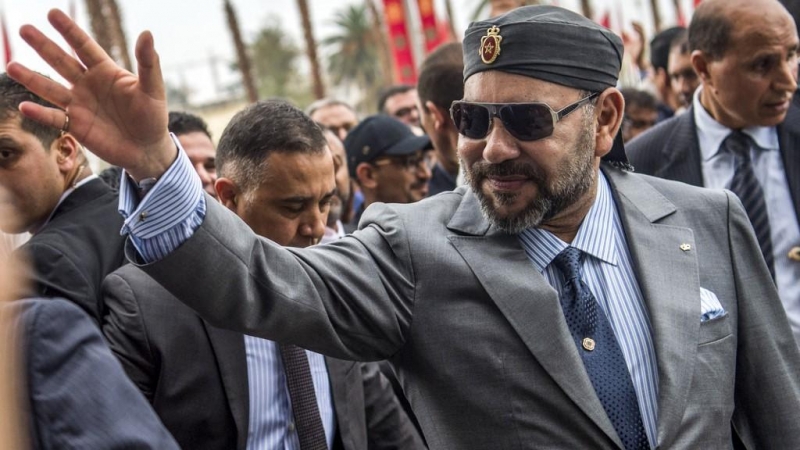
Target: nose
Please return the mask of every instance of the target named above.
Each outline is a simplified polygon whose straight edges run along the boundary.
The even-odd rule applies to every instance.
[[[483,159],[490,163],[497,164],[509,160],[516,159],[520,154],[516,139],[508,133],[501,121],[495,117],[492,121],[491,127],[486,138],[486,144],[483,151]]]
[[[299,228],[299,235],[310,238],[315,244],[323,237],[327,220],[327,210],[323,211],[315,208],[304,215]]]
[[[798,73],[798,61],[797,56],[790,58],[782,63],[778,76],[774,83],[776,90],[785,91],[793,94],[797,91],[798,85],[797,81]]]

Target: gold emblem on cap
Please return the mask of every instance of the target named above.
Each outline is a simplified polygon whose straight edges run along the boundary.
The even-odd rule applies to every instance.
[[[364,146],[362,149],[362,154],[364,155],[368,155],[370,151],[371,150],[369,146]]]
[[[501,49],[500,45],[503,38],[500,35],[500,30],[497,26],[493,26],[487,30],[487,35],[482,37],[479,52],[482,62],[486,64],[492,64],[497,58],[500,53]]]
[[[685,252],[691,250],[691,245],[687,243],[683,243],[680,245],[680,249]]]
[[[589,338],[584,338],[582,341],[582,345],[585,350],[588,351],[593,351],[595,348],[596,343],[593,339]]]
[[[800,262],[800,246],[796,246],[791,249],[788,254],[788,258],[793,261]]]

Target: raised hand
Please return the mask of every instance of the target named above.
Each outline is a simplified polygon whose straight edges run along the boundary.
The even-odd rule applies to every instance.
[[[165,91],[158,56],[155,50],[152,35],[146,31],[139,36],[136,46],[136,57],[138,65],[138,77],[118,66],[97,43],[60,10],[53,9],[48,14],[49,21],[75,51],[77,59],[67,53],[32,25],[25,25],[20,30],[20,35],[51,67],[73,86],[68,88],[15,62],[10,63],[7,68],[9,75],[34,93],[63,109],[48,108],[29,102],[20,104],[20,112],[29,118],[61,130],[67,122],[66,114],[69,115],[68,130],[80,142],[105,161],[123,167],[137,180],[160,176],[176,158],[177,149],[169,137],[167,126],[168,121]]]

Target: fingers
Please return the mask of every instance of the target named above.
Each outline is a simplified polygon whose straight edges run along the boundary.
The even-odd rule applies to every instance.
[[[67,42],[74,50],[79,59],[88,67],[94,66],[110,59],[101,46],[90,37],[79,27],[63,12],[57,9],[52,9],[48,14],[48,19],[55,29],[64,37]]]
[[[65,111],[53,108],[49,108],[36,103],[26,101],[20,104],[20,111],[24,116],[29,118],[44,125],[49,126],[55,129],[63,129],[63,128],[67,122]]]
[[[20,28],[20,35],[49,65],[68,81],[73,83],[84,73],[85,69],[79,62],[69,55],[59,46],[34,27],[29,25],[26,25]]]
[[[44,99],[62,108],[66,108],[69,104],[72,97],[68,89],[55,81],[31,70],[16,62],[12,62],[7,67],[7,72],[9,76],[24,86],[29,90]]]
[[[135,53],[138,65],[138,74],[141,87],[143,91],[152,97],[159,99],[165,99],[165,92],[159,57],[155,50],[153,36],[149,31],[142,32],[137,40]]]

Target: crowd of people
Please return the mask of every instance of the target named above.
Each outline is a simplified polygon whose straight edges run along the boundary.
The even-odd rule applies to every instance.
[[[687,26],[665,29],[650,41],[651,90],[619,87],[625,49],[621,37],[582,16],[555,6],[525,6],[469,25],[462,43],[443,44],[420,65],[418,84],[389,86],[375,102],[379,113],[361,118],[349,103],[326,97],[302,110],[284,99],[251,104],[233,116],[216,144],[201,116],[167,110],[158,54],[148,31],[136,43],[137,74],[122,69],[62,11],[52,10],[47,18],[75,52],[68,53],[33,26],[23,26],[19,34],[69,86],[12,61],[0,78],[0,231],[31,234],[25,244],[3,242],[0,258],[0,448],[366,449],[800,449],[800,186],[800,102],[798,68],[800,2],[789,0],[704,0]],[[95,175],[87,162],[87,149],[113,166]]]

